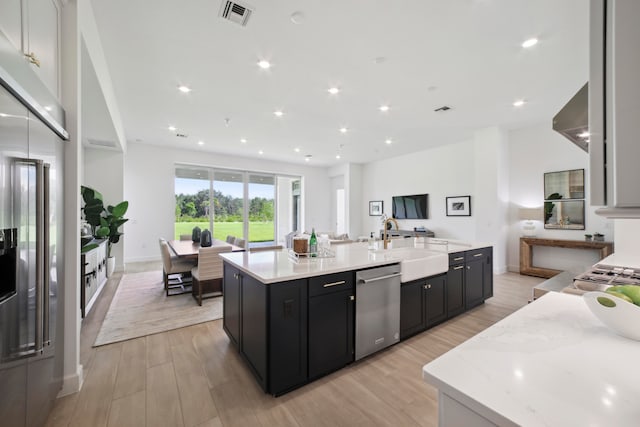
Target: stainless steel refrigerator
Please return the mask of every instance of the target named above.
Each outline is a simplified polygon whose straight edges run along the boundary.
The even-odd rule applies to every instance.
[[[63,130],[53,116],[60,109],[55,100],[31,74],[5,49],[0,56],[0,426],[42,426],[62,383],[63,293],[63,217],[62,200],[63,143],[61,137],[52,129]]]

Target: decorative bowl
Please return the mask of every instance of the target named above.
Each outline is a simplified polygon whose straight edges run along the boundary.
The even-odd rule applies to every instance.
[[[640,341],[640,307],[622,299],[603,292],[593,291],[583,295],[584,300],[591,311],[598,319],[617,334],[624,337],[635,340]],[[601,304],[598,300],[599,296],[605,298],[611,302],[613,302],[613,306],[609,307]]]

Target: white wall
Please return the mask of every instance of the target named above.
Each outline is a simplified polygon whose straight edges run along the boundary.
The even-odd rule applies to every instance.
[[[142,144],[130,143],[124,159],[124,198],[130,202],[128,216],[130,220],[124,227],[124,250],[125,262],[131,262],[159,259],[158,237],[171,238],[174,233],[175,211],[174,180],[176,163],[184,163],[197,165],[303,176],[303,228],[316,227],[317,230],[330,230],[330,182],[327,169],[265,160],[240,157],[196,151],[181,150]]]
[[[510,227],[508,243],[508,268],[512,271],[519,271],[519,239],[522,235],[522,221],[518,221],[518,208],[523,207],[539,207],[543,205],[543,173],[548,172],[584,168],[586,181],[585,226],[587,230],[545,230],[541,221],[536,221],[536,237],[580,240],[584,238],[584,234],[599,232],[605,235],[605,240],[613,241],[613,222],[594,214],[595,208],[589,207],[588,155],[564,137],[553,131],[549,122],[537,125],[508,132],[510,174],[509,172]],[[538,247],[534,249],[534,265],[571,271],[575,273],[583,272],[591,265],[598,261],[598,251]]]
[[[124,191],[124,154],[121,152],[109,150],[88,148],[84,147],[84,172],[83,185],[90,187],[100,192],[103,196],[105,208],[109,205],[115,205],[125,200]],[[112,246],[112,256],[116,256],[116,270],[121,270],[124,265],[124,246],[123,242],[126,236],[121,236],[120,242]],[[124,217],[129,218],[128,212]],[[121,231],[125,230],[121,227]]]

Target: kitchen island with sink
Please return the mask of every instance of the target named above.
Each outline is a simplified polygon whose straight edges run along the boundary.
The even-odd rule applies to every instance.
[[[356,354],[371,354],[357,350],[364,337],[384,347],[428,328],[479,304],[492,294],[492,263],[490,246],[420,239],[403,239],[391,249],[370,249],[365,242],[333,246],[331,257],[295,258],[286,250],[229,253],[221,254],[224,262],[223,328],[266,393],[280,395],[343,367],[357,359]],[[386,272],[380,279],[389,280],[389,291],[385,292],[386,281],[377,283],[379,301],[372,302],[390,314],[380,321],[395,323],[393,336],[378,337],[375,331],[364,331],[360,326],[370,323],[361,305],[373,295],[365,294],[373,285],[364,286],[363,277],[368,277],[367,282],[379,281],[370,274],[377,270]]]

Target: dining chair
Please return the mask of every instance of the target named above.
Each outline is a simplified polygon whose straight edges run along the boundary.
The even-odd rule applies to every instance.
[[[183,241],[191,241],[192,239],[192,235],[190,234],[181,234],[180,236],[180,240]]]
[[[202,247],[199,249],[197,266],[191,269],[191,275],[193,280],[192,295],[201,307],[203,299],[222,296],[223,265],[223,261],[219,254],[225,252],[231,252],[232,247],[229,245],[220,245],[222,246]]]
[[[280,245],[273,245],[273,246],[253,247],[249,248],[249,252],[258,252],[269,251],[282,250],[284,246]]]
[[[246,243],[245,239],[237,238],[235,238],[234,245],[237,246],[242,247],[240,248],[246,249]]]
[[[194,264],[194,260],[183,260],[171,255],[168,244],[165,239],[159,239],[159,242],[163,265],[163,278],[166,295],[167,296],[177,295],[186,292],[184,286],[191,284],[191,279],[183,280],[185,276],[190,274]],[[169,293],[170,289],[179,288],[183,290],[180,292]]]
[[[236,237],[231,235],[227,235],[226,239],[226,243],[233,244],[234,244]]]

